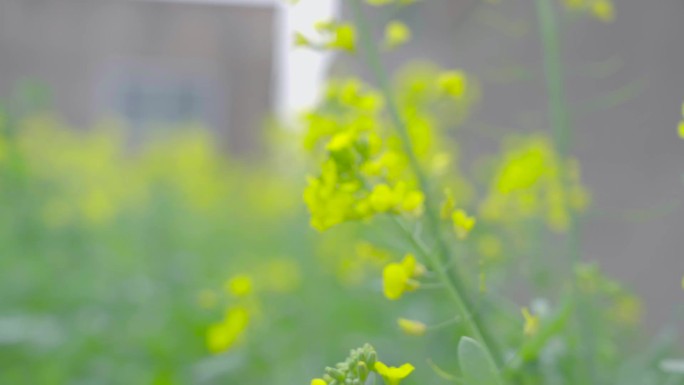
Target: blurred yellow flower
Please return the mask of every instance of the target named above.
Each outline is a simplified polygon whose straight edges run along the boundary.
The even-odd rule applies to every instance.
[[[440,89],[443,92],[458,100],[460,100],[465,96],[467,88],[467,77],[462,71],[454,70],[443,72],[438,78],[437,82]]]
[[[356,32],[355,27],[350,24],[340,24],[334,28],[333,33],[333,38],[326,45],[327,48],[345,50],[350,52],[354,52],[356,48]]]
[[[419,263],[416,259],[414,255],[410,253],[406,254],[401,262],[401,266],[402,266],[409,277],[414,278],[419,277],[425,274],[426,270],[425,266]]]
[[[384,45],[386,48],[391,49],[395,48],[404,44],[410,40],[412,36],[411,30],[403,23],[399,21],[392,21],[385,27]]]
[[[232,348],[247,328],[249,321],[249,313],[244,307],[237,307],[227,311],[224,319],[220,322],[209,327],[206,337],[207,348],[213,353],[220,353]]]
[[[391,263],[386,266],[383,271],[383,289],[385,297],[391,300],[396,300],[400,298],[407,289],[408,287],[409,276],[401,265],[396,263]]]
[[[524,335],[529,336],[533,336],[538,332],[540,325],[540,319],[538,315],[533,315],[526,306],[521,310],[524,320],[524,325],[523,329]]]
[[[293,44],[297,47],[309,47],[313,44],[311,42],[306,36],[299,32],[296,32],[294,36]]]
[[[486,222],[497,222],[514,226],[522,220],[533,218],[543,218],[548,226],[556,232],[562,232],[568,229],[572,213],[582,211],[589,205],[590,195],[581,182],[581,172],[578,162],[573,159],[560,159],[550,139],[546,135],[536,134],[530,136],[512,137],[506,145],[510,148],[504,153],[490,186],[489,196],[482,202],[479,209],[480,217]]]
[[[310,385],[327,385],[327,382],[324,380],[320,378],[316,378],[311,380]]]
[[[371,206],[375,211],[380,212],[386,212],[396,204],[396,196],[388,185],[384,184],[377,184],[373,189],[369,197],[370,202]]]
[[[398,385],[404,379],[413,372],[414,366],[408,363],[404,364],[399,367],[389,367],[385,364],[379,361],[377,361],[374,366],[374,370],[384,379],[387,385]]]
[[[637,326],[642,316],[642,305],[640,300],[636,297],[634,295],[622,294],[616,300],[612,306],[610,312],[614,321],[620,324],[628,326]]]
[[[253,290],[253,282],[252,278],[248,275],[244,274],[240,274],[231,278],[226,282],[225,287],[226,292],[231,295],[238,298],[247,296],[251,294]]]
[[[591,13],[598,19],[604,22],[610,22],[614,20],[614,9],[613,4],[611,0],[595,0],[591,6]]]
[[[465,239],[471,231],[475,225],[476,221],[475,217],[469,216],[464,210],[460,209],[454,212],[452,216],[453,225],[458,238],[461,239]]]
[[[415,336],[422,336],[426,333],[427,327],[423,322],[402,318],[397,319],[397,323],[401,331],[408,335]]]
[[[419,287],[419,283],[411,278],[417,277],[424,273],[425,269],[422,265],[417,262],[412,254],[407,254],[403,260],[399,263],[389,263],[383,270],[383,290],[385,297],[391,300],[398,300],[405,292],[414,290]]]

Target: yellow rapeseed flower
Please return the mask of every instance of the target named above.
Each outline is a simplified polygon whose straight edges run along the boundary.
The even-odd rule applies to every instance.
[[[371,206],[375,211],[380,212],[386,212],[396,204],[396,196],[388,185],[384,184],[377,184],[373,189],[369,197],[370,202]]]
[[[413,336],[422,336],[426,333],[427,327],[423,322],[402,318],[397,319],[397,323],[402,332],[408,335]]]
[[[437,82],[439,89],[446,94],[458,100],[462,99],[465,96],[467,88],[467,77],[462,71],[456,70],[452,70],[443,73],[438,77]]]
[[[310,385],[327,385],[327,382],[324,380],[320,378],[314,378],[313,380],[312,378]]]
[[[333,39],[326,44],[326,48],[345,50],[350,52],[354,52],[356,48],[356,31],[354,27],[350,24],[340,24],[334,28],[333,32]]]
[[[383,289],[385,297],[391,300],[396,300],[400,298],[407,289],[407,282],[409,281],[409,277],[404,268],[399,263],[390,263],[383,269]]]
[[[249,321],[249,312],[243,307],[236,307],[238,308],[229,309],[222,321],[209,327],[206,337],[207,348],[213,353],[220,353],[232,348],[247,328]]]
[[[408,363],[404,364],[399,367],[389,367],[383,363],[379,361],[377,361],[374,366],[374,370],[384,379],[387,385],[398,385],[401,381],[413,372],[414,366]]]
[[[240,274],[233,277],[226,282],[225,287],[226,292],[238,298],[247,296],[251,294],[253,289],[253,283],[252,278],[248,275],[244,274]]]
[[[391,49],[395,48],[402,45],[406,43],[411,39],[412,35],[411,30],[403,22],[397,21],[393,21],[388,23],[385,30],[384,44],[386,48]]]
[[[401,204],[401,210],[409,213],[414,212],[418,212],[422,211],[423,203],[425,198],[422,192],[418,191],[408,191],[403,197]]]
[[[678,133],[680,137],[680,138],[684,139],[684,120],[683,120],[679,122],[678,129]]]
[[[473,228],[477,220],[474,217],[470,216],[463,210],[459,209],[453,213],[452,218],[455,231],[459,239],[465,239]]]
[[[408,276],[412,278],[419,277],[425,274],[426,270],[425,266],[424,266],[418,262],[413,254],[409,253],[406,254],[401,262],[401,265],[404,269]]]
[[[383,290],[385,297],[391,300],[398,300],[405,292],[414,290],[419,286],[418,282],[411,279],[422,275],[425,271],[425,267],[417,262],[412,254],[407,254],[403,260],[399,263],[394,262],[387,264],[383,270]]]

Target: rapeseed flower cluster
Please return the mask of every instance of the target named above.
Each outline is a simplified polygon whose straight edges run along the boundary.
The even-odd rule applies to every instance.
[[[420,213],[424,197],[408,167],[408,161],[396,138],[388,134],[381,115],[384,100],[379,94],[355,79],[333,82],[328,88],[324,102],[319,108],[306,115],[307,132],[304,145],[311,150],[322,152],[323,161],[320,174],[316,177],[309,177],[304,199],[311,213],[311,224],[315,229],[324,230],[342,222],[369,218],[377,214],[387,213],[416,215]]]
[[[290,294],[299,287],[301,278],[300,269],[292,259],[286,258],[277,258],[264,261],[253,266],[254,273],[239,273],[232,276],[224,282],[222,295],[212,290],[203,290],[199,293],[198,300],[201,307],[211,309],[221,304],[224,309],[224,317],[208,327],[206,334],[206,346],[213,353],[220,353],[230,350],[239,344],[248,330],[249,326],[262,312],[262,305],[261,294],[273,293],[280,294]]]
[[[357,43],[356,30],[354,26],[348,23],[344,23],[332,21],[321,21],[315,24],[315,29],[319,36],[317,39],[310,38],[299,32],[295,34],[294,41],[294,45],[298,47],[307,47],[317,49],[321,49],[338,50],[350,52],[355,52]]]
[[[206,333],[206,344],[209,351],[216,354],[224,352],[236,346],[242,339],[252,319],[258,308],[258,303],[254,293],[254,284],[251,276],[244,274],[238,274],[227,280],[224,285],[224,291],[227,296],[225,299],[228,303],[225,309],[223,318],[209,326]],[[203,299],[207,298],[208,294],[213,292],[205,290],[200,293],[200,304],[203,304]],[[214,305],[217,302],[213,299],[210,304]]]
[[[407,363],[397,367],[389,366],[378,360],[376,351],[371,345],[367,344],[360,348],[352,350],[346,360],[337,364],[333,367],[326,367],[324,376],[320,378],[316,378],[311,381],[310,385],[363,385],[372,373],[383,378],[385,385],[399,385],[401,381],[410,375],[414,369],[413,365]]]
[[[234,307],[227,310],[223,318],[220,322],[213,324],[208,328],[206,337],[207,347],[212,353],[221,353],[231,348],[240,341],[250,322],[250,313],[248,309],[244,307]]]
[[[581,211],[586,208],[589,202],[589,194],[581,183],[579,165],[575,160],[562,161],[555,151],[552,144],[544,135],[533,135],[527,137],[515,138],[507,144],[507,150],[497,164],[495,174],[490,186],[489,193],[480,206],[480,215],[484,221],[503,223],[517,223],[522,220],[537,217],[544,218],[549,227],[555,231],[562,232],[569,227],[571,213]]]
[[[216,145],[216,138],[206,129],[193,125],[170,127],[168,131],[152,140],[141,139],[133,145],[127,127],[115,121],[105,121],[86,131],[73,129],[51,113],[45,112],[26,116],[15,121],[11,142],[4,134],[0,140],[0,167],[6,167],[10,150],[20,162],[30,181],[40,187],[35,190],[43,192],[32,206],[45,226],[55,229],[78,225],[84,225],[94,229],[104,229],[123,215],[143,212],[146,207],[158,207],[166,201],[191,215],[219,220],[226,217],[229,211],[235,215],[237,210],[249,210],[248,221],[264,221],[276,216],[292,214],[295,210],[290,203],[295,192],[290,182],[261,173],[256,168],[245,173],[235,162],[230,162]],[[245,203],[244,207],[236,207],[226,200],[228,196]]]
[[[315,229],[324,230],[342,222],[367,219],[379,214],[419,216],[423,210],[424,193],[420,188],[402,139],[389,121],[384,108],[386,102],[380,93],[354,78],[331,82],[320,105],[304,115],[303,121],[305,125],[304,146],[321,159],[319,175],[309,177],[304,199],[311,213],[311,224]],[[441,177],[459,193],[459,200],[468,195],[470,189],[467,182],[460,176],[453,158],[445,150],[447,141],[435,116],[438,111],[448,111],[455,125],[466,112],[472,85],[461,71],[441,71],[431,66],[412,66],[398,76],[397,101],[411,140],[413,153],[422,167],[432,176]]]

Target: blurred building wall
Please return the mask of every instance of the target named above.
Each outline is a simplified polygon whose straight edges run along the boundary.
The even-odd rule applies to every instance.
[[[684,185],[684,143],[677,137],[676,128],[684,93],[684,0],[614,0],[616,17],[613,23],[604,23],[587,16],[563,16],[563,58],[566,70],[567,94],[572,113],[573,153],[583,165],[583,177],[593,194],[593,207],[583,224],[583,259],[598,262],[608,274],[628,282],[644,300],[645,318],[653,329],[662,325],[684,301],[681,283],[684,270]],[[378,12],[371,15],[376,35],[380,38],[384,20],[399,17],[413,28],[414,38],[410,45],[384,55],[385,64],[395,70],[412,58],[428,58],[447,68],[460,68],[475,76],[482,87],[482,100],[471,118],[460,132],[464,160],[498,150],[490,137],[515,132],[547,131],[546,98],[541,51],[533,0],[488,1],[460,0],[430,0],[408,7],[396,14]],[[336,73],[356,72],[372,79],[359,57],[341,56],[336,65]],[[350,9],[344,8],[343,13],[350,17]]]
[[[156,1],[20,0],[1,0],[0,5],[0,99],[10,99],[18,86],[25,78],[42,82],[51,90],[55,107],[72,123],[86,127],[107,116],[123,117],[138,133],[154,125],[199,122],[216,129],[231,152],[244,154],[256,150],[263,120],[273,109],[272,93],[273,79],[275,8],[267,5],[252,6],[211,3],[191,3]]]

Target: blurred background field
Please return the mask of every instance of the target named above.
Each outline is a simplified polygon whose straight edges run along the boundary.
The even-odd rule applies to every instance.
[[[302,199],[308,169],[296,116],[304,108],[312,107],[328,76],[368,75],[357,56],[303,51],[292,46],[294,31],[307,31],[317,20],[350,13],[345,1],[302,0],[292,9],[277,1],[166,1],[0,0],[0,311],[0,384],[303,384],[349,349],[370,341],[390,359],[424,362],[429,354],[434,370],[417,374],[426,383],[448,383],[439,374],[441,366],[448,366],[456,348],[441,342],[455,338],[452,331],[440,331],[421,339],[400,334],[395,318],[429,314],[435,324],[450,316],[431,292],[420,292],[403,307],[381,298],[381,267],[406,249],[387,233],[391,223],[347,225],[323,235],[312,229]],[[679,0],[618,0],[614,22],[601,23],[564,12],[564,53],[575,128],[575,151],[591,201],[582,230],[584,259],[598,262],[604,272],[625,282],[643,302],[622,302],[616,313],[627,324],[642,324],[652,333],[671,322],[682,301],[682,168],[684,157],[675,130],[684,93],[683,2]],[[462,196],[486,195],[491,170],[508,155],[517,135],[544,130],[546,105],[535,17],[527,1],[427,0],[393,15],[370,14],[382,19],[399,18],[412,28],[413,38],[404,49],[386,55],[389,68],[398,71],[415,58],[465,70],[478,86],[467,120],[456,130],[459,177],[472,179]],[[505,258],[525,252],[482,234],[469,245],[504,262],[514,272],[534,275],[535,264],[529,260],[517,266]],[[520,299],[528,296],[527,288],[517,288]],[[215,325],[225,316],[230,327]],[[546,146],[541,138],[528,146]]]

